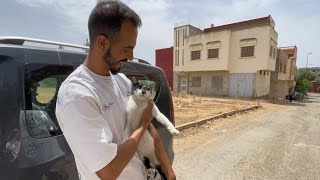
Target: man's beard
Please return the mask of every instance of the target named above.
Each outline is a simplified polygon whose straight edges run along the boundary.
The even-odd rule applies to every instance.
[[[112,56],[111,52],[112,46],[110,46],[110,47],[105,54],[103,58],[104,60],[108,65],[110,69],[110,72],[114,75],[118,73],[118,71],[119,73],[121,69],[120,67],[116,67],[113,65],[120,63],[120,61],[125,61],[127,60],[122,60],[118,61]]]

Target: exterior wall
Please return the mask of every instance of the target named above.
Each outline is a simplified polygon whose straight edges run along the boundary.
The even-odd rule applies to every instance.
[[[272,81],[270,85],[270,96],[268,96],[272,99],[278,100],[282,100],[286,98],[284,97],[289,94],[289,81],[281,80],[277,81]]]
[[[179,92],[180,92],[179,85],[179,73],[181,72],[174,71],[173,74],[173,90]]]
[[[294,54],[290,59],[288,55],[294,53],[293,51],[288,51],[288,49],[284,50],[280,48],[277,52],[277,58],[275,72],[272,72],[270,86],[270,92],[269,97],[272,99],[282,99],[291,92],[295,91],[294,90],[295,82],[293,78],[295,77],[295,73],[293,70],[295,67],[295,63]]]
[[[254,97],[258,97],[265,96],[269,95],[270,89],[270,85],[271,73],[269,72],[267,72],[260,74],[260,71],[256,76],[256,82],[255,87],[256,91],[255,92]]]
[[[229,96],[242,97],[253,97],[255,93],[255,78],[256,74],[254,73],[232,73],[234,74],[230,74],[229,92]]]
[[[312,85],[311,91],[315,93],[320,93],[320,87],[316,81],[314,81],[313,80]]]
[[[276,56],[274,59],[270,57],[270,46],[274,47],[276,51],[278,48],[278,43],[277,45],[278,39],[278,35],[274,28],[275,27],[269,27],[270,35],[270,42],[269,49],[268,53],[269,51],[268,57],[269,55],[269,60],[267,62],[267,69],[272,70],[270,71],[275,71],[276,58],[277,58],[278,54],[277,52],[276,55]]]
[[[231,50],[230,65],[231,63],[230,69],[230,73],[255,73],[259,70],[263,70],[274,71],[275,69],[275,60],[271,60],[269,57],[270,41],[271,41],[270,32],[270,26],[258,26],[260,27],[255,27],[248,29],[237,30],[232,32],[231,45]],[[253,57],[240,57],[241,55],[240,40],[246,39],[250,39],[255,37],[256,43]]]
[[[185,46],[179,52],[184,52],[181,56],[184,60],[184,65],[176,66],[173,68],[177,71],[186,71],[190,72],[191,71],[195,72],[198,71],[209,71],[224,70],[228,70],[229,49],[229,43],[230,39],[231,31],[222,31],[218,32],[212,32],[204,34],[203,33],[198,35],[186,37],[185,40]],[[212,48],[209,43],[212,42],[216,42],[215,48],[219,48],[219,58],[212,58],[208,59],[208,49]],[[201,58],[197,60],[191,60],[191,51],[195,49],[201,51]],[[198,47],[191,47],[198,44]]]
[[[297,68],[296,64],[297,58],[297,51],[298,51],[296,46],[293,46],[289,47],[284,47],[279,49],[284,52],[286,55],[288,59],[288,63],[286,64],[288,64],[290,68],[288,72],[289,74],[289,80],[295,80],[297,75]]]
[[[155,53],[156,53],[156,66],[160,67],[164,72],[166,76],[168,83],[171,89],[173,88],[173,47],[169,47],[171,48],[157,49]]]
[[[175,74],[175,78],[176,78],[174,82],[178,82],[173,86],[179,91],[181,91],[180,84],[181,86],[180,82],[181,78],[187,78],[188,82],[187,93],[193,94],[197,94],[205,96],[212,96],[216,95],[220,96],[224,95],[228,95],[229,79],[229,73],[225,71],[214,71],[210,72],[197,72],[181,73],[177,73]],[[212,78],[215,77],[222,77],[222,86],[219,87],[214,84],[212,84]],[[195,77],[201,77],[201,86],[199,87],[195,87],[192,83],[192,78]]]

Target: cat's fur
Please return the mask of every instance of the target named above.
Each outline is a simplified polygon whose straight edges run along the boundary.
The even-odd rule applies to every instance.
[[[153,98],[152,87],[149,85],[143,85],[139,83],[133,84],[132,94],[129,98],[126,110],[127,119],[127,123],[124,137],[124,141],[128,139],[133,132],[139,127],[140,120],[143,113],[147,106],[149,100]],[[146,157],[148,158],[150,163],[151,167],[156,168],[159,164],[155,154],[155,150],[154,143],[153,139],[149,131],[146,131],[141,140],[137,151],[141,159],[144,163]],[[155,117],[157,121],[166,126],[168,130],[171,134],[178,134],[179,132],[173,125],[159,110],[155,104],[153,104],[152,115]]]

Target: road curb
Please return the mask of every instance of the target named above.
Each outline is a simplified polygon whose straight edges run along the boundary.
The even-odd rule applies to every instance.
[[[175,127],[176,129],[180,131],[186,129],[197,126],[204,124],[210,121],[212,121],[216,119],[223,118],[227,118],[225,117],[231,116],[238,113],[247,111],[257,109],[261,107],[261,105],[257,105],[253,106],[246,108],[234,111],[232,111],[221,114],[207,118],[198,120],[193,122],[183,124]]]

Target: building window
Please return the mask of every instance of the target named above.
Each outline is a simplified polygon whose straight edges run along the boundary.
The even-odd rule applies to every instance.
[[[175,50],[175,66],[179,66],[179,50]]]
[[[179,46],[180,43],[179,42],[180,38],[179,33],[179,29],[178,32],[178,48],[180,45]]]
[[[182,66],[184,66],[184,49],[182,49]]]
[[[201,51],[199,50],[197,51],[191,51],[191,60],[195,60],[200,59],[201,55]]]
[[[270,48],[269,57],[272,58],[273,56],[273,46],[270,46]]]
[[[269,57],[273,59],[276,59],[277,50],[278,49],[272,46],[270,46],[270,48]]]
[[[250,57],[254,56],[254,46],[248,46],[244,47],[241,47],[241,57]]]
[[[208,49],[208,59],[211,58],[219,58],[219,49]]]
[[[260,75],[262,75],[262,70],[260,70]]]
[[[286,73],[286,65],[284,65],[284,73]]]
[[[217,90],[222,90],[223,88],[223,77],[221,76],[216,76],[212,77],[212,82],[211,87],[216,89]]]
[[[176,30],[175,37],[175,46],[178,47],[178,30]]]
[[[273,53],[272,58],[275,59],[276,59],[277,49],[275,48],[273,48]]]
[[[201,77],[192,77],[192,87],[201,87]]]

